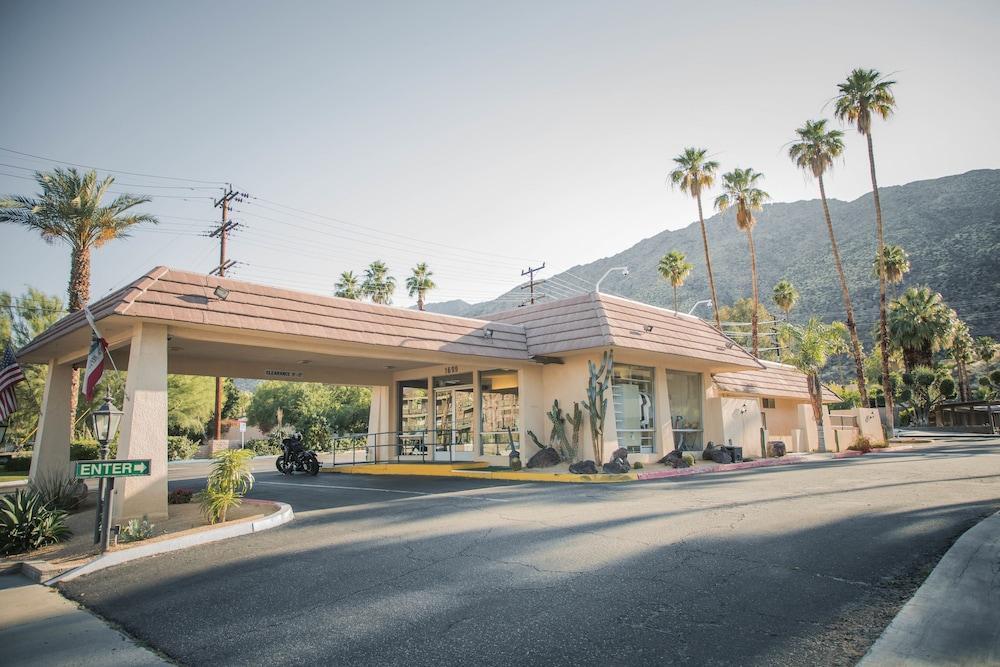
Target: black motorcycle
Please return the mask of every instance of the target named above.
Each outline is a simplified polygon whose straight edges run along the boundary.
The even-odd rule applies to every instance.
[[[314,476],[318,474],[320,466],[318,459],[315,453],[304,448],[301,435],[297,433],[282,440],[282,455],[276,459],[276,467],[279,472],[289,475],[295,472],[305,472]]]

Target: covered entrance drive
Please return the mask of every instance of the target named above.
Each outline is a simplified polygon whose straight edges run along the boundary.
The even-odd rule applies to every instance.
[[[152,475],[128,480],[115,491],[117,517],[164,517],[167,512],[167,373],[281,380],[370,386],[373,394],[364,460],[384,460],[407,455],[432,455],[433,460],[472,459],[480,450],[480,389],[473,384],[492,369],[511,368],[515,377],[537,365],[528,355],[523,328],[516,325],[483,322],[283,290],[158,267],[130,285],[90,306],[118,368],[127,372],[118,458],[151,458]],[[67,316],[19,352],[21,362],[47,364],[49,368],[31,472],[32,477],[69,470],[70,416],[70,381],[74,367],[84,364],[92,333],[81,311]]]

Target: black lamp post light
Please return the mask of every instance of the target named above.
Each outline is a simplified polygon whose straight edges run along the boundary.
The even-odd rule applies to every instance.
[[[110,389],[108,389],[103,404],[91,414],[91,427],[95,438],[99,444],[99,460],[107,460],[110,449],[110,444],[117,434],[123,414],[113,403]],[[98,503],[95,523],[94,544],[101,543],[103,552],[108,548],[110,537],[111,494],[113,489],[113,477],[106,483],[104,478],[99,478]]]
[[[6,433],[8,428],[8,424],[4,421],[0,421],[0,447],[2,447],[5,442]]]

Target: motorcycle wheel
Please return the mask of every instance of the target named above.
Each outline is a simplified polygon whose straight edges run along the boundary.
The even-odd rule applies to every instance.
[[[285,461],[283,457],[278,457],[275,462],[277,470],[283,474],[291,474],[292,470],[292,466]]]
[[[312,476],[317,476],[321,465],[316,458],[310,458],[306,463],[306,471]]]

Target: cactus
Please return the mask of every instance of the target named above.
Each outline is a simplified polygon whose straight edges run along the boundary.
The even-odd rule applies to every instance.
[[[569,426],[569,433],[567,451],[567,459],[571,462],[575,462],[578,456],[582,431],[583,415],[579,402],[573,402],[573,416],[567,415],[566,420]]]
[[[588,360],[589,379],[587,390],[587,400],[582,407],[588,411],[595,461],[600,463],[603,459],[603,444],[604,427],[608,403],[605,393],[611,382],[613,371],[613,351],[604,351],[601,364],[599,368],[592,360]]]
[[[570,445],[566,435],[565,424],[565,418],[562,410],[559,405],[558,399],[554,400],[552,409],[546,414],[552,423],[552,427],[549,439],[550,446],[558,450],[562,459],[566,460],[570,460]]]

